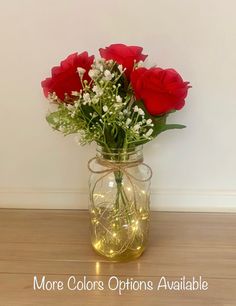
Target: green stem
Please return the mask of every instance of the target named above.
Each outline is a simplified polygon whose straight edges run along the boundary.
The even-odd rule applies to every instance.
[[[130,206],[129,208],[130,202],[122,184],[123,177],[123,173],[121,171],[117,171],[114,173],[115,177],[117,186],[117,190],[115,206],[116,210],[122,209],[121,208],[120,206],[122,202],[124,209],[126,213],[127,222],[128,221],[131,225],[132,218],[130,215]],[[136,208],[136,204],[135,202],[135,206]],[[120,200],[122,201],[121,203]]]

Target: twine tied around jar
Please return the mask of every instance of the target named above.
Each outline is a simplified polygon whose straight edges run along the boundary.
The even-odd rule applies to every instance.
[[[126,176],[132,188],[132,191],[135,205],[136,207],[136,201],[135,186],[132,180],[132,179],[141,182],[146,182],[150,180],[152,176],[152,169],[148,165],[143,162],[143,158],[138,159],[140,160],[125,162],[126,161],[119,162],[106,160],[99,157],[94,157],[88,161],[88,169],[92,172],[90,173],[99,174],[103,174],[102,176],[97,179],[93,187],[92,194],[93,194],[95,189],[97,185],[103,178],[112,173],[120,172],[121,173]],[[149,172],[149,174],[147,178],[142,179],[138,178],[131,174],[128,170],[129,169],[133,168],[140,165],[143,165],[148,168]],[[92,169],[91,164],[95,159],[99,165],[106,167],[105,168],[104,170],[96,170]],[[92,198],[92,204],[93,202],[93,196]]]
[[[99,180],[103,178],[111,173],[118,171],[126,175],[127,179],[128,178],[132,185],[133,185],[131,178],[132,178],[137,181],[144,182],[146,182],[150,180],[152,176],[152,170],[150,166],[143,162],[143,158],[140,158],[140,159],[136,161],[122,162],[118,162],[106,160],[98,157],[94,157],[88,161],[88,168],[92,173],[97,174],[104,174]],[[150,173],[147,178],[143,179],[140,179],[136,177],[127,171],[127,169],[133,168],[140,165],[143,165],[148,168],[148,169]],[[105,167],[107,169],[101,170],[95,170],[91,168],[91,163],[95,160],[101,165]]]

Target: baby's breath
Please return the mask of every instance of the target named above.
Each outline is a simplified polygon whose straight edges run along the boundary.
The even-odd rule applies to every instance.
[[[91,68],[88,72],[92,82],[84,81],[83,77],[85,70],[80,67],[77,70],[84,88],[79,91],[71,91],[72,103],[66,104],[59,103],[58,110],[50,114],[47,118],[50,125],[55,129],[66,135],[76,133],[79,139],[79,144],[84,145],[94,141],[104,146],[111,147],[129,147],[146,141],[150,139],[153,132],[152,125],[152,119],[146,115],[143,109],[134,103],[134,96],[131,87],[127,85],[124,91],[124,74],[125,70],[122,65],[118,65],[112,60],[107,61],[100,59],[94,61]],[[54,93],[49,96],[50,101],[54,102],[59,100]]]

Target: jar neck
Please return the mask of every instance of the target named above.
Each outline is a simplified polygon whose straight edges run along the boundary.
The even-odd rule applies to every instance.
[[[96,156],[101,159],[107,160],[111,162],[135,162],[143,159],[143,147],[139,146],[131,148],[123,148],[119,149],[107,148],[101,146],[97,146],[96,152],[97,150]]]

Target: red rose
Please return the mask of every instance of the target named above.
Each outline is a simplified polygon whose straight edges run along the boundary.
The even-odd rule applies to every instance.
[[[113,60],[122,65],[126,69],[125,73],[128,79],[130,78],[130,75],[133,70],[134,64],[136,62],[143,61],[146,59],[147,55],[142,54],[143,47],[133,46],[127,46],[123,44],[113,44],[104,49],[100,48],[99,50],[101,57],[105,59],[106,60]]]
[[[65,94],[68,94],[70,96],[72,91],[77,91],[79,92],[82,87],[81,81],[78,73],[77,68],[82,67],[80,68],[86,69],[83,76],[83,80],[87,80],[90,81],[90,77],[88,76],[88,72],[90,69],[94,59],[94,55],[89,57],[87,51],[80,54],[76,53],[70,55],[64,60],[60,64],[60,66],[52,68],[51,72],[52,76],[51,78],[48,78],[41,82],[44,91],[44,95],[47,97],[49,93],[55,92],[58,97],[63,101],[65,100]]]
[[[139,68],[133,71],[131,75],[131,82],[135,95],[137,99],[142,99],[147,110],[151,115],[159,115],[168,112],[172,110],[179,110],[184,106],[189,86],[189,82],[184,82],[180,75],[173,69],[163,69],[154,67],[149,69],[143,68]]]

